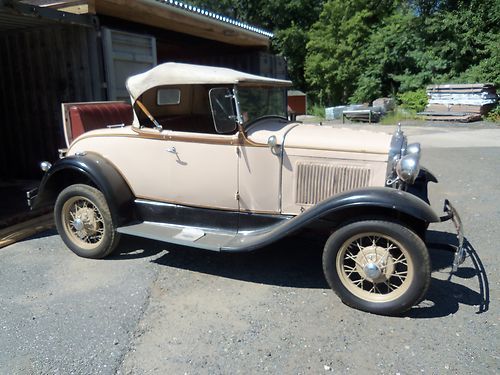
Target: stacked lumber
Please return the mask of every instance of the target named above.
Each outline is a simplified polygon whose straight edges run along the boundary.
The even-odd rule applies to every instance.
[[[424,112],[420,112],[419,115],[423,115],[427,120],[436,120],[453,121],[468,122],[480,120],[482,115],[486,114],[496,105],[498,98],[496,91],[495,86],[491,84],[444,84],[442,85],[433,85],[427,87],[427,93],[429,100]]]

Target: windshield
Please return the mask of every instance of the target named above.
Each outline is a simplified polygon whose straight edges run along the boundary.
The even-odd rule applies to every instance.
[[[286,105],[286,89],[273,87],[269,88],[253,87],[239,87],[237,92],[240,112],[244,124],[254,121],[264,116],[272,115],[285,117],[287,116]]]

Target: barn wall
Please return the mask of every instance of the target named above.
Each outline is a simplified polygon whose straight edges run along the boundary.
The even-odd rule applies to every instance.
[[[40,176],[39,165],[40,160],[56,160],[57,150],[64,146],[60,102],[103,100],[102,71],[96,32],[91,28],[69,25],[55,25],[41,28],[4,32],[0,36],[0,179],[21,179],[36,178]]]

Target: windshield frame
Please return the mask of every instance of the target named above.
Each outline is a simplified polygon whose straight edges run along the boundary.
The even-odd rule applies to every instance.
[[[233,91],[236,105],[236,112],[237,117],[238,125],[244,129],[246,129],[248,125],[252,125],[260,119],[269,116],[275,116],[281,118],[288,119],[287,116],[288,101],[287,92],[287,88],[285,87],[274,85],[267,85],[259,84],[257,85],[253,84],[243,85],[234,85]],[[257,88],[273,89],[284,90],[283,100],[284,98],[284,114],[271,114],[262,116],[249,120],[245,122],[243,117],[240,100],[239,89],[243,88],[252,88],[259,89]]]

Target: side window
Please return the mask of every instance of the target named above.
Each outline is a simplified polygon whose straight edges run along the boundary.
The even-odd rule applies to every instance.
[[[176,88],[160,88],[157,92],[157,104],[158,106],[167,105],[176,105],[180,104],[181,100],[181,93],[180,89]]]
[[[154,88],[143,94],[143,103],[162,127],[166,130],[181,132],[213,134],[217,133],[213,120],[210,106],[209,93],[210,87],[202,85],[177,85],[175,86],[163,86]],[[140,122],[146,124],[150,121],[143,116]]]

